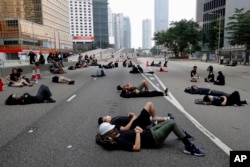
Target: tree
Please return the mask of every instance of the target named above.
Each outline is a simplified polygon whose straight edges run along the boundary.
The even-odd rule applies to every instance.
[[[249,10],[245,12],[244,13],[244,8],[238,9],[236,7],[235,12],[232,16],[227,19],[231,20],[227,23],[226,29],[228,34],[229,43],[232,45],[245,45],[248,52],[250,49],[250,12]]]
[[[157,45],[164,45],[169,48],[170,48],[174,51],[176,56],[178,56],[179,51],[182,55],[185,48],[189,48],[190,46],[194,47],[198,46],[201,40],[202,36],[198,23],[191,20],[186,20],[184,19],[178,22],[173,22],[169,25],[173,26],[171,27],[166,31],[158,32],[154,34],[154,36],[153,40],[155,40]]]

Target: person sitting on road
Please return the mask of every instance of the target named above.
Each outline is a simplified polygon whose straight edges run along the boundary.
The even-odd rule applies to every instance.
[[[166,88],[165,91],[161,92],[163,91],[151,90],[145,91],[141,91],[137,89],[136,89],[132,91],[130,91],[126,89],[121,91],[120,96],[124,98],[129,98],[144,97],[150,97],[163,96],[167,96],[168,94],[168,88]]]
[[[7,82],[8,80],[9,82],[8,86],[15,87],[31,86],[33,86],[33,84],[29,83],[23,78],[22,77],[21,75],[20,77],[20,72],[19,74],[17,68],[12,68],[12,70],[11,74],[9,74],[6,78]]]
[[[93,77],[102,77],[106,76],[105,72],[102,66],[100,64],[99,67],[97,70],[95,75],[90,75]]]
[[[172,132],[183,142],[185,147],[182,153],[198,156],[203,156],[205,155],[204,151],[195,146],[188,138],[183,131],[175,121],[171,119],[172,120],[165,121],[154,126],[148,129],[143,129],[137,125],[133,130],[128,130],[120,132],[114,127],[116,126],[106,122],[102,123],[99,127],[99,132],[96,136],[96,143],[106,149],[113,150],[139,151],[143,148],[159,148],[164,142],[170,133]]]
[[[197,66],[193,66],[193,69],[191,71],[191,82],[197,82],[197,79],[199,79],[199,76],[197,72]]]
[[[21,79],[23,79],[28,83],[31,85],[33,85],[33,83],[31,83],[30,79],[26,77],[25,76],[23,73],[23,69],[19,67],[18,69],[17,67],[17,73]]]
[[[57,83],[63,83],[67,84],[72,85],[76,82],[75,81],[68,78],[64,76],[58,76],[56,75],[52,77],[52,82]]]
[[[215,85],[225,85],[225,77],[221,71],[219,71],[218,74],[217,78],[214,82]]]
[[[241,100],[240,95],[238,91],[235,91],[227,96],[219,96],[205,95],[203,99],[204,102],[211,102],[212,105],[221,106],[230,106],[234,105],[243,106],[244,104],[248,104],[247,100],[243,100],[243,101]]]
[[[208,73],[209,71],[207,78],[204,79],[206,83],[207,82],[214,82],[214,77],[213,70],[213,66],[210,65],[207,69]]]
[[[136,64],[135,66],[133,63],[132,68],[129,73],[131,73],[135,74],[140,73],[140,72],[136,66]]]
[[[227,96],[230,94],[220,91],[214,90],[207,88],[202,88],[195,85],[190,86],[192,87],[188,87],[184,89],[184,92],[192,94],[208,95],[219,96]]]
[[[136,87],[134,86],[130,83],[125,84],[123,85],[119,85],[117,86],[117,90],[121,90],[119,91],[126,90],[133,91],[137,89],[140,91],[144,90],[147,91],[149,90],[149,86],[147,81],[146,80],[142,80],[142,82]]]
[[[41,85],[38,90],[37,94],[35,96],[28,94],[30,93],[25,93],[21,96],[20,96],[16,94],[12,94],[6,99],[5,104],[8,105],[23,105],[27,104],[42,103],[55,103],[56,101],[51,98],[52,94],[48,86],[42,85]]]

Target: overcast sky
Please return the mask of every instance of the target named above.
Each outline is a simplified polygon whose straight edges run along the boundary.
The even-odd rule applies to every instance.
[[[154,0],[108,0],[112,13],[122,13],[130,18],[131,26],[131,47],[133,47],[137,48],[142,46],[142,20],[146,19],[150,19],[152,23],[152,31],[154,31]],[[195,22],[196,4],[196,0],[169,0],[169,21],[179,21],[182,19],[186,19],[188,20],[193,19]]]

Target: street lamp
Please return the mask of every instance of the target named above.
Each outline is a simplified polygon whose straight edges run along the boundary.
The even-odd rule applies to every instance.
[[[219,50],[220,52],[220,41],[221,27],[222,15],[219,13],[207,13],[210,15],[219,15],[219,28],[218,41],[218,46],[217,50],[218,56],[218,61],[220,61]]]

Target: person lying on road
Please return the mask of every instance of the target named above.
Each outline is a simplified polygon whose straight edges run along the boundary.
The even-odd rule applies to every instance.
[[[241,100],[240,95],[238,91],[234,91],[234,92],[226,96],[219,96],[205,95],[203,99],[204,102],[209,102],[213,105],[220,106],[230,106],[234,105],[243,106],[244,104],[248,104],[247,100],[243,100],[243,101]]]
[[[20,96],[16,94],[12,94],[6,99],[5,104],[8,105],[23,105],[27,104],[42,103],[55,103],[56,101],[51,98],[52,94],[48,86],[42,85],[41,85],[38,90],[37,94],[35,96],[28,94],[30,93],[25,93],[21,96]]]
[[[184,92],[192,94],[208,95],[219,96],[227,96],[230,94],[220,91],[214,90],[207,88],[203,88],[196,86],[198,85],[193,85],[190,87],[188,87],[184,89]]]
[[[161,146],[164,142],[170,133],[172,132],[183,142],[185,147],[183,151],[186,154],[195,155],[200,157],[205,155],[204,151],[195,146],[187,137],[180,127],[175,121],[171,119],[171,120],[160,123],[154,126],[149,129],[143,129],[137,125],[133,130],[128,130],[120,132],[116,130],[115,126],[107,122],[102,123],[99,127],[99,132],[96,136],[96,143],[105,148],[111,150],[115,150],[115,149],[119,150],[134,151],[139,151],[143,148],[157,148]]]

